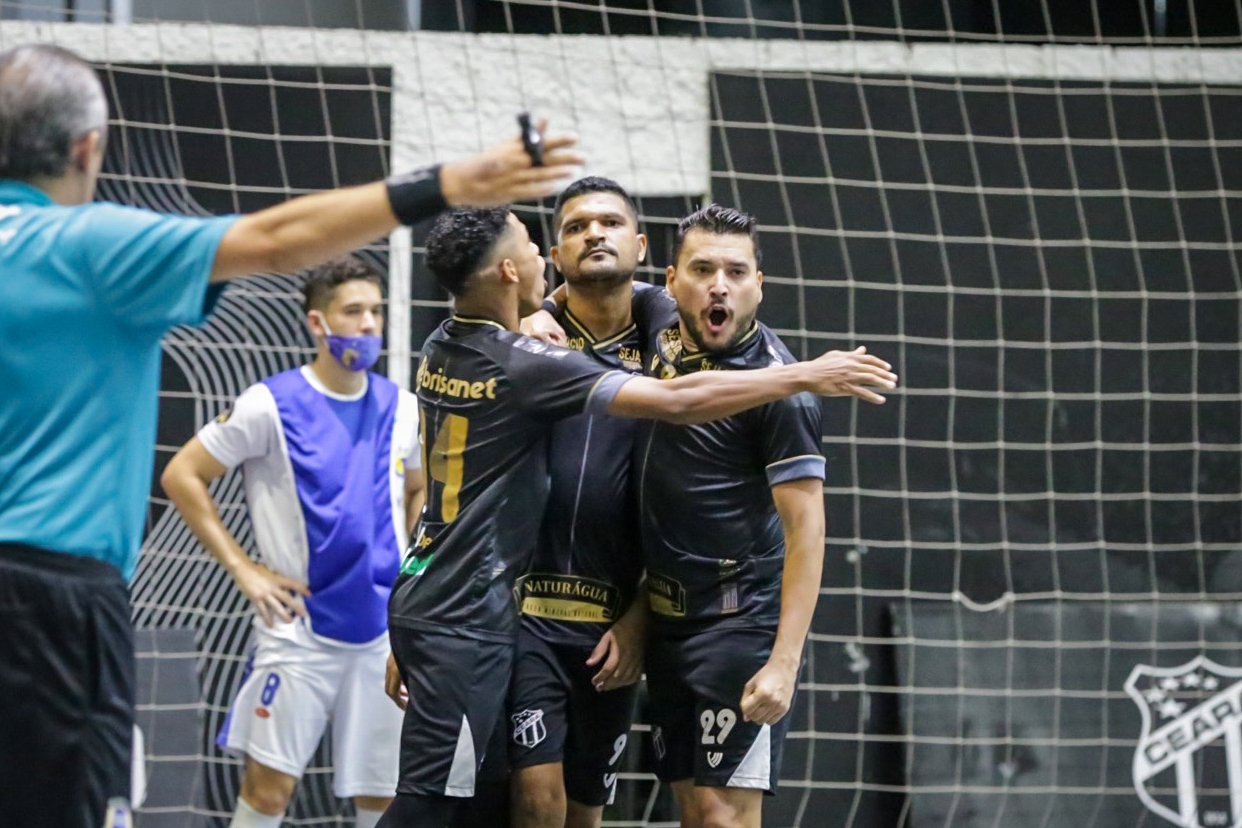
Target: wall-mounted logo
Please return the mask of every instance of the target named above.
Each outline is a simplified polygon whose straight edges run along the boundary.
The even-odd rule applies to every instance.
[[[1186,664],[1168,669],[1136,665],[1124,685],[1127,693],[1139,707],[1143,728],[1133,757],[1133,781],[1140,800],[1157,815],[1182,828],[1242,828],[1242,668],[1224,667],[1201,655]]]

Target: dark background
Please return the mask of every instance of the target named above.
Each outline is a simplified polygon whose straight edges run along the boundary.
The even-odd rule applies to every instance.
[[[568,7],[548,3],[498,0],[459,0],[455,2],[423,3],[423,28],[453,31],[519,32],[540,34],[552,31],[568,33],[822,39],[856,39],[963,40],[992,39],[1118,42],[1162,39],[1235,43],[1239,35],[1239,12],[1232,4],[1170,0],[1161,16],[1156,3],[1145,0],[1112,0],[1100,3],[1077,0],[966,0],[873,2],[869,0],[608,0],[600,3],[578,3]]]
[[[799,356],[864,343],[896,364],[905,387],[883,409],[830,400],[825,406],[829,543],[824,584],[787,752],[782,793],[765,807],[771,825],[1136,825],[1147,815],[1128,778],[1139,713],[1121,687],[1136,664],[1174,666],[1204,652],[1223,665],[1242,665],[1235,607],[1242,570],[1242,366],[1239,355],[1242,87],[723,72],[712,76],[712,197],[760,217],[766,279],[762,316]],[[117,117],[102,195],[182,212],[252,210],[304,191],[373,179],[386,171],[389,77],[385,70],[266,67],[112,67],[107,75]],[[425,27],[494,31],[575,31],[748,36],[997,38],[1048,40],[1154,38],[1153,10],[1140,4],[1014,3],[856,4],[751,2],[757,19],[782,20],[800,4],[803,29],[729,22],[731,3],[712,8],[713,21],[621,13],[627,4],[609,2],[607,13],[514,3],[462,2],[424,7]],[[228,291],[219,318],[201,332],[176,331],[167,349],[156,475],[173,450],[248,383],[306,358],[294,279],[270,277]],[[209,744],[240,671],[248,624],[244,602],[194,547],[154,490],[150,526],[164,556],[147,556],[135,584],[136,621],[145,629],[193,628],[208,707],[199,734]],[[1164,38],[1236,46],[1238,13],[1226,4],[1169,4]],[[697,193],[639,203],[653,251],[643,278],[659,282],[675,220],[708,196]],[[336,812],[324,750],[288,815],[307,820]],[[614,817],[670,819],[666,800],[644,779],[624,779]],[[236,792],[235,771],[208,747],[199,807],[228,812]],[[443,301],[415,261],[414,347],[443,315]],[[535,240],[546,247],[548,208],[521,208]],[[243,509],[227,518],[244,543],[250,540]],[[230,477],[217,493],[238,500],[237,480]],[[173,116],[179,132],[144,128]],[[628,755],[638,769],[645,745]],[[367,254],[386,264],[383,245]]]

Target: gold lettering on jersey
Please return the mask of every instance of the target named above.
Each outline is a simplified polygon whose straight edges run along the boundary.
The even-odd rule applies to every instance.
[[[492,378],[485,381],[477,381],[445,375],[444,369],[440,368],[433,372],[428,367],[425,358],[420,364],[416,379],[418,387],[429,392],[460,399],[480,400],[485,398],[492,400],[496,399],[496,379]]]
[[[677,580],[648,570],[646,582],[650,607],[652,611],[661,615],[673,617],[684,617],[686,613],[686,590]]]
[[[566,343],[567,348],[577,351],[585,351],[586,343],[585,337],[579,336],[575,336],[573,337],[568,337]]]
[[[626,369],[633,372],[640,372],[642,369],[642,357],[640,351],[635,348],[627,346],[621,346],[618,351],[618,357]]]
[[[612,585],[593,579],[557,574],[531,573],[519,579],[515,587],[520,610],[525,615],[562,621],[602,623],[614,621],[617,616],[620,599],[619,591]]]

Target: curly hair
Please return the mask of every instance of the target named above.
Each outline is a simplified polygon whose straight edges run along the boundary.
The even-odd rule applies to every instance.
[[[435,221],[426,239],[426,265],[441,286],[455,297],[463,293],[468,280],[481,266],[509,226],[507,220],[509,211],[507,207],[490,208],[456,208],[441,214]]]

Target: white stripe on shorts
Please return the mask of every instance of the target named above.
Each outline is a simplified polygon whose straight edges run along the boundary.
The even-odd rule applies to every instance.
[[[771,787],[771,742],[770,725],[764,724],[752,743],[747,753],[730,778],[726,786],[732,788],[762,789],[766,790]]]
[[[476,768],[477,766],[472,731],[467,717],[463,714],[461,727],[444,795],[454,797],[471,797],[474,793]]]

